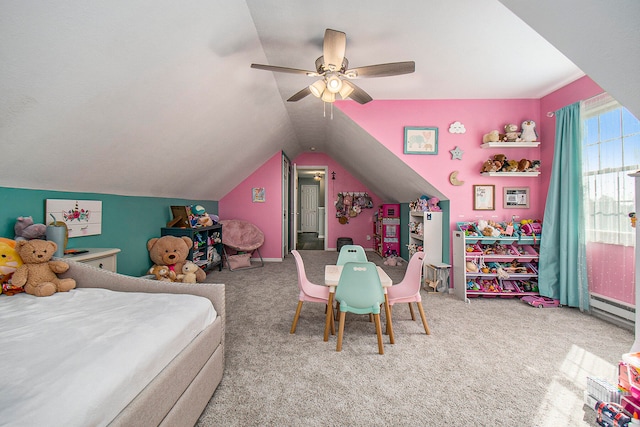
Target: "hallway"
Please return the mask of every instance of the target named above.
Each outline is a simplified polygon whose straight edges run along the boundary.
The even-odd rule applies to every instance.
[[[318,232],[299,232],[298,235],[297,247],[295,248],[298,250],[324,250],[324,238],[318,238]]]

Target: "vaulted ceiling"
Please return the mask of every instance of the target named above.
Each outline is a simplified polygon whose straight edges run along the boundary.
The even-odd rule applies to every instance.
[[[103,2],[70,1],[53,3],[10,1],[0,2],[0,139],[4,160],[0,175],[3,186],[163,197],[218,200],[280,149],[291,158],[312,147],[333,157],[385,200],[409,201],[407,187],[385,177],[395,174],[412,180],[423,189],[430,185],[336,108],[332,122],[323,116],[323,103],[311,96],[292,104],[285,100],[313,81],[309,77],[250,69],[251,62],[314,70],[314,60],[322,54],[322,38],[326,27],[347,33],[347,56],[352,67],[405,60],[416,61],[416,73],[400,76],[358,80],[358,84],[376,100],[399,99],[468,99],[539,98],[586,74],[640,117],[640,94],[637,20],[640,16],[640,6],[636,0],[619,0],[615,5],[597,0],[582,1],[580,9],[568,0],[519,1],[515,0],[409,0],[401,2],[355,0],[348,2],[334,0],[312,3],[293,0],[194,0],[184,3],[171,0]],[[378,174],[366,166],[383,162],[394,170]],[[348,155],[354,149],[360,156]]]

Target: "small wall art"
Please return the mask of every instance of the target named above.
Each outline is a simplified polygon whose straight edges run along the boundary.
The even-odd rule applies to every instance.
[[[54,217],[56,221],[63,221],[67,226],[69,238],[101,234],[101,219],[102,201],[85,200],[46,199],[46,223],[52,222]]]
[[[473,185],[473,191],[474,201],[473,210],[495,210],[495,185]]]
[[[504,208],[529,208],[529,187],[503,187],[503,198]]]
[[[265,188],[263,187],[258,187],[256,188],[252,188],[252,200],[255,204],[256,202],[261,203],[265,202]]]
[[[404,154],[429,154],[436,155],[438,152],[438,127],[404,127]]]

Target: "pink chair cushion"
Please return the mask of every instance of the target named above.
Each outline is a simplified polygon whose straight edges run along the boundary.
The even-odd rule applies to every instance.
[[[252,251],[260,247],[264,244],[264,233],[252,223],[242,220],[222,220],[218,222],[222,225],[222,243],[227,246],[236,250],[245,252]]]

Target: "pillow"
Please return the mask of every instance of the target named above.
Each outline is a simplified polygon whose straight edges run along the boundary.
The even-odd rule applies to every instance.
[[[250,253],[242,253],[244,254],[239,254],[228,256],[228,264],[230,269],[233,269],[245,267],[251,267],[250,259],[251,255]]]

